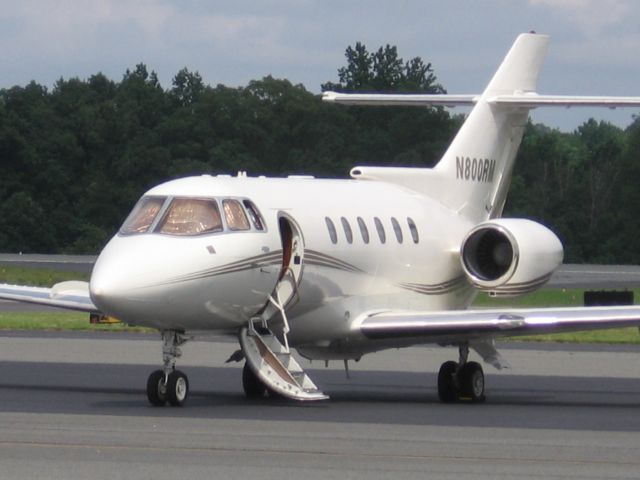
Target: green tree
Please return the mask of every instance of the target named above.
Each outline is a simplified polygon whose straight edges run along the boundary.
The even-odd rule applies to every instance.
[[[425,64],[420,57],[416,57],[406,62],[399,57],[396,46],[387,45],[372,53],[361,43],[357,42],[355,47],[348,46],[345,53],[347,65],[338,69],[338,83],[326,82],[321,87],[323,91],[331,90],[341,92],[370,91],[398,91],[430,93],[445,93],[444,88],[438,83],[430,63]]]
[[[185,67],[177,73],[173,80],[173,87],[170,92],[171,97],[175,99],[179,105],[183,107],[195,104],[204,91],[205,87],[202,78],[198,72],[191,72]]]

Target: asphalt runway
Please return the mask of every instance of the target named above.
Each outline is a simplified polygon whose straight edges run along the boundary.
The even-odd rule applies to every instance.
[[[501,350],[514,369],[501,373],[487,367],[487,403],[446,405],[438,403],[434,375],[441,361],[455,357],[453,349],[419,347],[370,355],[351,367],[351,379],[347,380],[339,362],[331,363],[328,369],[316,362],[308,368],[315,381],[332,399],[326,402],[303,404],[273,399],[249,401],[242,396],[239,364],[223,365],[224,360],[238,347],[233,339],[215,338],[187,343],[179,367],[190,376],[191,395],[185,408],[155,408],[147,405],[144,390],[147,374],[160,363],[160,340],[153,335],[93,333],[38,333],[0,332],[0,478],[64,479],[203,478],[403,479],[416,478],[638,478],[640,462],[640,347],[545,346],[530,344],[503,344]]]

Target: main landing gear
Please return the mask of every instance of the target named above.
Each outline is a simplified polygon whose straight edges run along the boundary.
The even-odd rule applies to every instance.
[[[182,355],[180,346],[187,342],[188,338],[178,331],[166,330],[162,332],[163,349],[162,347],[164,369],[152,372],[147,381],[147,397],[150,403],[155,406],[162,406],[168,403],[173,406],[182,406],[187,400],[189,388],[189,384],[187,376],[180,371],[175,369],[176,359]]]
[[[465,400],[475,402],[483,402],[485,399],[484,390],[485,384],[483,370],[480,364],[476,362],[468,362],[469,347],[467,343],[459,344],[459,362],[449,361],[443,363],[439,371],[438,378],[438,394],[441,401],[445,403],[451,403],[461,400]]]

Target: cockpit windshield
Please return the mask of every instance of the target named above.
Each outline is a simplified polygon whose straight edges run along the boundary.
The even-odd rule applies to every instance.
[[[149,230],[166,199],[165,197],[143,197],[136,205],[124,224],[120,231],[123,234],[128,235],[144,233]]]
[[[212,199],[180,198],[175,198],[168,209],[155,231],[159,233],[174,235],[197,235],[207,233],[219,232],[223,230],[222,221],[216,200]]]
[[[225,198],[169,197],[145,196],[138,202],[120,230],[120,235],[130,235],[152,233],[180,236],[194,236],[211,233],[251,231],[262,232],[266,231],[265,223],[256,207],[249,199]]]

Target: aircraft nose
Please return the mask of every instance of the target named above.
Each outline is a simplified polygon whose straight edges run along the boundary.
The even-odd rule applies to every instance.
[[[143,252],[137,250],[134,246],[128,245],[126,249],[116,248],[109,243],[100,255],[94,267],[89,284],[90,295],[93,302],[99,310],[106,314],[111,315],[125,321],[129,318],[138,314],[142,303],[147,299],[143,297],[149,294],[143,291],[139,273],[141,269],[140,261],[144,257]]]
[[[94,304],[102,311],[106,313],[112,313],[113,305],[117,305],[119,300],[123,293],[118,287],[119,283],[106,268],[101,268],[97,263],[92,273],[89,285],[90,296]]]
[[[118,312],[122,307],[126,298],[126,275],[113,268],[113,265],[103,264],[96,262],[90,279],[89,288],[91,299],[98,309],[104,313],[109,315],[118,316]]]

